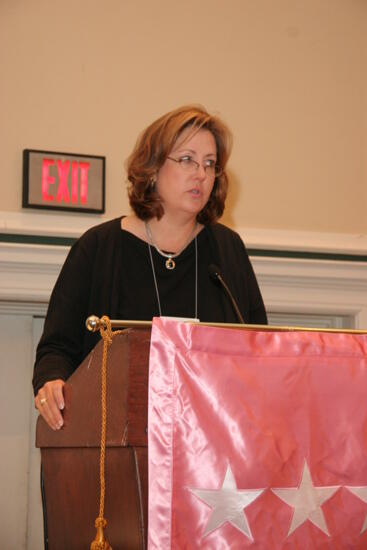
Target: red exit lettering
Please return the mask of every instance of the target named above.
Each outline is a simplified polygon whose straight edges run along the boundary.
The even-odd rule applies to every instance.
[[[80,204],[87,204],[88,186],[88,172],[90,167],[90,163],[73,161],[71,164],[71,176],[70,191],[68,184],[68,178],[70,167],[70,160],[64,161],[57,159],[56,164],[58,179],[56,183],[54,176],[50,175],[49,171],[50,167],[55,165],[55,160],[50,158],[45,158],[42,162],[42,200],[46,202],[56,201],[57,203],[78,204],[78,195],[80,195]],[[57,184],[56,193],[50,194],[50,186],[54,185]],[[79,172],[80,174],[80,187],[79,184]]]

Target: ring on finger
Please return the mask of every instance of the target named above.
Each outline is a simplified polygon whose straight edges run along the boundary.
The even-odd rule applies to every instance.
[[[48,398],[44,397],[40,399],[40,405],[43,406],[47,401],[47,399]]]

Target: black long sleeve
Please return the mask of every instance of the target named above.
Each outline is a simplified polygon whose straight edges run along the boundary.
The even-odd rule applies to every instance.
[[[158,304],[147,243],[122,229],[119,218],[95,227],[86,232],[72,247],[61,271],[51,296],[43,333],[37,349],[33,383],[35,394],[45,382],[59,378],[66,380],[91,350],[99,339],[99,335],[88,332],[85,327],[85,321],[88,316],[94,314],[98,316],[107,315],[115,320],[119,318],[151,320],[153,316],[159,315]],[[263,324],[267,322],[265,310],[260,291],[243,242],[236,233],[222,225],[217,224],[203,229],[198,236],[198,315],[201,321],[226,322],[237,322],[231,305],[221,289],[211,281],[208,271],[209,263],[216,263],[220,266],[225,279],[232,292],[247,323]],[[152,249],[163,315],[170,315],[193,318],[195,311],[195,246],[192,242],[176,260],[177,267],[171,273],[166,269],[164,261],[157,251]]]

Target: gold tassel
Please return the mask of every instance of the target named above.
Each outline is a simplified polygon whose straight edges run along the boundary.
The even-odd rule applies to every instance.
[[[105,540],[104,530],[108,522],[103,518],[99,517],[95,521],[95,526],[97,531],[95,539],[90,546],[90,550],[113,550],[109,543]]]
[[[118,334],[123,331],[112,332],[110,319],[104,315],[101,320],[100,333],[103,340],[103,349],[101,375],[101,433],[100,456],[100,501],[99,516],[95,519],[96,535],[95,539],[90,546],[90,550],[112,550],[112,548],[105,538],[104,532],[107,522],[104,517],[105,489],[105,464],[106,442],[107,418],[107,365],[108,347],[111,345],[114,334]]]

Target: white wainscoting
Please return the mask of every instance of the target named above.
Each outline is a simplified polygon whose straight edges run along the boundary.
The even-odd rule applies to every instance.
[[[27,314],[21,316],[18,311],[16,315],[0,315],[0,346],[1,352],[0,387],[0,413],[1,417],[0,440],[1,450],[0,461],[1,481],[0,504],[0,516],[1,550],[41,550],[43,546],[43,520],[40,487],[40,452],[35,447],[35,432],[36,412],[34,408],[31,383],[35,348],[35,344],[39,338],[43,322]]]

